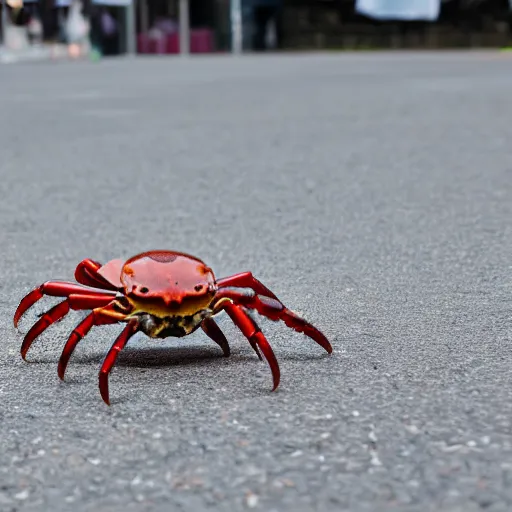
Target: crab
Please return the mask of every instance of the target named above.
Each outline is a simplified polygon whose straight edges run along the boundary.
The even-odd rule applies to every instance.
[[[273,350],[251,314],[252,310],[273,321],[280,321],[314,340],[330,354],[332,350],[331,344],[319,330],[288,308],[264,285],[249,272],[243,272],[217,280],[211,268],[194,256],[181,252],[165,250],[153,250],[136,255],[127,260],[115,259],[103,265],[91,259],[82,260],[75,269],[76,283],[64,281],[48,281],[34,289],[22,299],[14,315],[14,327],[18,327],[19,320],[27,310],[45,295],[65,298],[42,315],[25,335],[21,347],[21,356],[25,360],[32,342],[52,324],[61,320],[71,310],[92,310],[73,330],[64,347],[58,363],[58,376],[63,380],[70,357],[78,344],[94,326],[124,322],[125,326],[107,354],[99,372],[99,391],[105,403],[110,406],[108,377],[119,353],[135,333],[142,332],[151,338],[185,337],[199,328],[221,348],[225,357],[229,357],[230,349],[227,339],[213,317],[225,311],[247,339],[260,360],[266,359],[273,375],[273,391],[278,387],[280,380],[280,369]]]

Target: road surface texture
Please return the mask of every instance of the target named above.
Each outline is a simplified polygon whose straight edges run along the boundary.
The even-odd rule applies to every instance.
[[[461,512],[510,510],[512,505],[512,255],[511,60],[506,54],[479,52],[272,56],[123,59],[91,63],[23,63],[0,69],[1,260],[0,511],[105,512],[155,511],[376,512],[391,510]],[[24,333],[56,299],[43,299],[24,316],[17,333],[11,321],[21,296],[48,279],[73,279],[74,266],[87,256],[102,262],[156,248],[183,250],[203,258],[220,277],[250,269],[288,305],[324,331],[335,348],[330,357],[310,339],[277,322],[259,320],[281,363],[280,389],[271,394],[271,373],[225,314],[219,319],[233,349],[230,359],[200,331],[187,338],[155,341],[138,334],[121,354],[110,378],[111,408],[100,400],[97,370],[122,326],[95,327],[78,347],[69,364],[65,383],[57,378],[57,362],[68,335],[86,313],[74,311],[36,340],[25,363],[18,354]]]

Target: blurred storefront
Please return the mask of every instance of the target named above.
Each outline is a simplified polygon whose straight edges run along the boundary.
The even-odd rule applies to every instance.
[[[191,53],[230,52],[235,46],[246,52],[279,49],[295,50],[326,49],[423,48],[486,46],[506,46],[510,44],[512,20],[511,11],[512,0],[436,0],[415,0],[417,18],[411,15],[411,2],[396,2],[395,10],[390,10],[391,0],[81,0],[81,14],[90,26],[90,41],[105,55],[120,55],[128,51],[143,54],[180,54],[180,9],[188,5],[187,22],[190,28],[189,49]],[[4,0],[0,0],[1,17],[0,36],[12,46],[19,47],[40,43],[41,38],[48,42],[66,44],[69,33],[70,0],[23,0],[25,16],[21,22],[13,23],[7,14]],[[436,7],[420,16],[422,3]],[[241,24],[233,23],[234,13],[240,13]],[[399,4],[409,8],[401,14],[396,9]],[[381,14],[387,10],[395,14],[386,18]],[[242,38],[233,38],[233,33],[239,34]],[[22,0],[6,0],[15,3]]]
[[[137,51],[141,54],[175,54],[180,53],[180,32],[179,28],[180,6],[187,3],[176,0],[137,0],[136,26],[137,38]],[[191,53],[209,53],[219,50],[223,50],[223,44],[218,45],[217,34],[219,19],[218,0],[188,0],[189,9],[188,16],[190,31],[190,37],[189,48]]]
[[[189,0],[190,38],[190,53],[230,52],[232,48],[232,24],[233,0]],[[137,11],[137,45],[139,53],[179,53],[179,18],[180,0],[138,0]],[[282,0],[238,0],[242,19],[242,49],[249,52],[280,47],[281,38]]]
[[[131,0],[79,0],[81,4],[79,14],[88,25],[88,40],[104,55],[110,56],[124,54],[127,50],[127,19],[126,12]],[[74,16],[72,0],[53,0],[53,5],[48,17],[53,31],[53,37],[62,42],[68,41],[73,24],[73,20],[77,25],[81,20],[70,19]]]
[[[511,29],[512,21],[510,0],[439,0],[438,5],[432,12],[439,13],[434,17],[424,14],[415,17],[410,15],[411,4],[419,5],[419,1],[373,0],[372,2],[359,0],[284,0],[282,21],[283,47],[290,49],[348,49],[352,50],[386,48],[454,48],[507,46],[511,40]],[[392,3],[395,7],[395,16],[383,17],[384,7],[391,11]],[[398,7],[402,9],[402,13],[396,11]],[[417,12],[422,13],[422,9],[418,8]]]
[[[284,7],[283,0],[238,0],[241,12],[242,28],[242,50],[247,51],[258,51],[275,49],[282,47],[282,22]],[[217,40],[220,46],[228,52],[232,46],[231,8],[233,0],[217,0]]]

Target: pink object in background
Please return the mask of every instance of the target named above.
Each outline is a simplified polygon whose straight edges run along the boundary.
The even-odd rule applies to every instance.
[[[179,54],[179,33],[176,32],[159,38],[153,38],[148,34],[138,34],[137,39],[137,51],[141,54]],[[214,50],[213,32],[209,29],[195,29],[191,31],[190,53],[212,53]]]
[[[213,36],[213,32],[209,29],[198,29],[192,31],[191,36],[191,53],[210,53],[214,51]]]
[[[150,39],[148,35],[143,33],[137,35],[137,53],[141,54],[145,54],[150,53],[149,51],[150,43]]]
[[[166,53],[169,54],[178,54],[179,52],[179,34],[180,33],[177,32],[170,34],[167,35],[166,40]]]

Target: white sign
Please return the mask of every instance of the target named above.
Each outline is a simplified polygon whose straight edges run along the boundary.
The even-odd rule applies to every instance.
[[[372,18],[386,20],[423,20],[434,21],[438,19],[440,8],[440,0],[357,0],[356,5],[356,11],[361,14]]]
[[[129,6],[132,2],[132,0],[92,0],[92,3],[98,5],[110,6],[125,7]],[[72,0],[56,0],[55,4],[57,8],[58,7],[66,7],[71,4]],[[37,0],[31,0],[34,1],[39,1]]]

